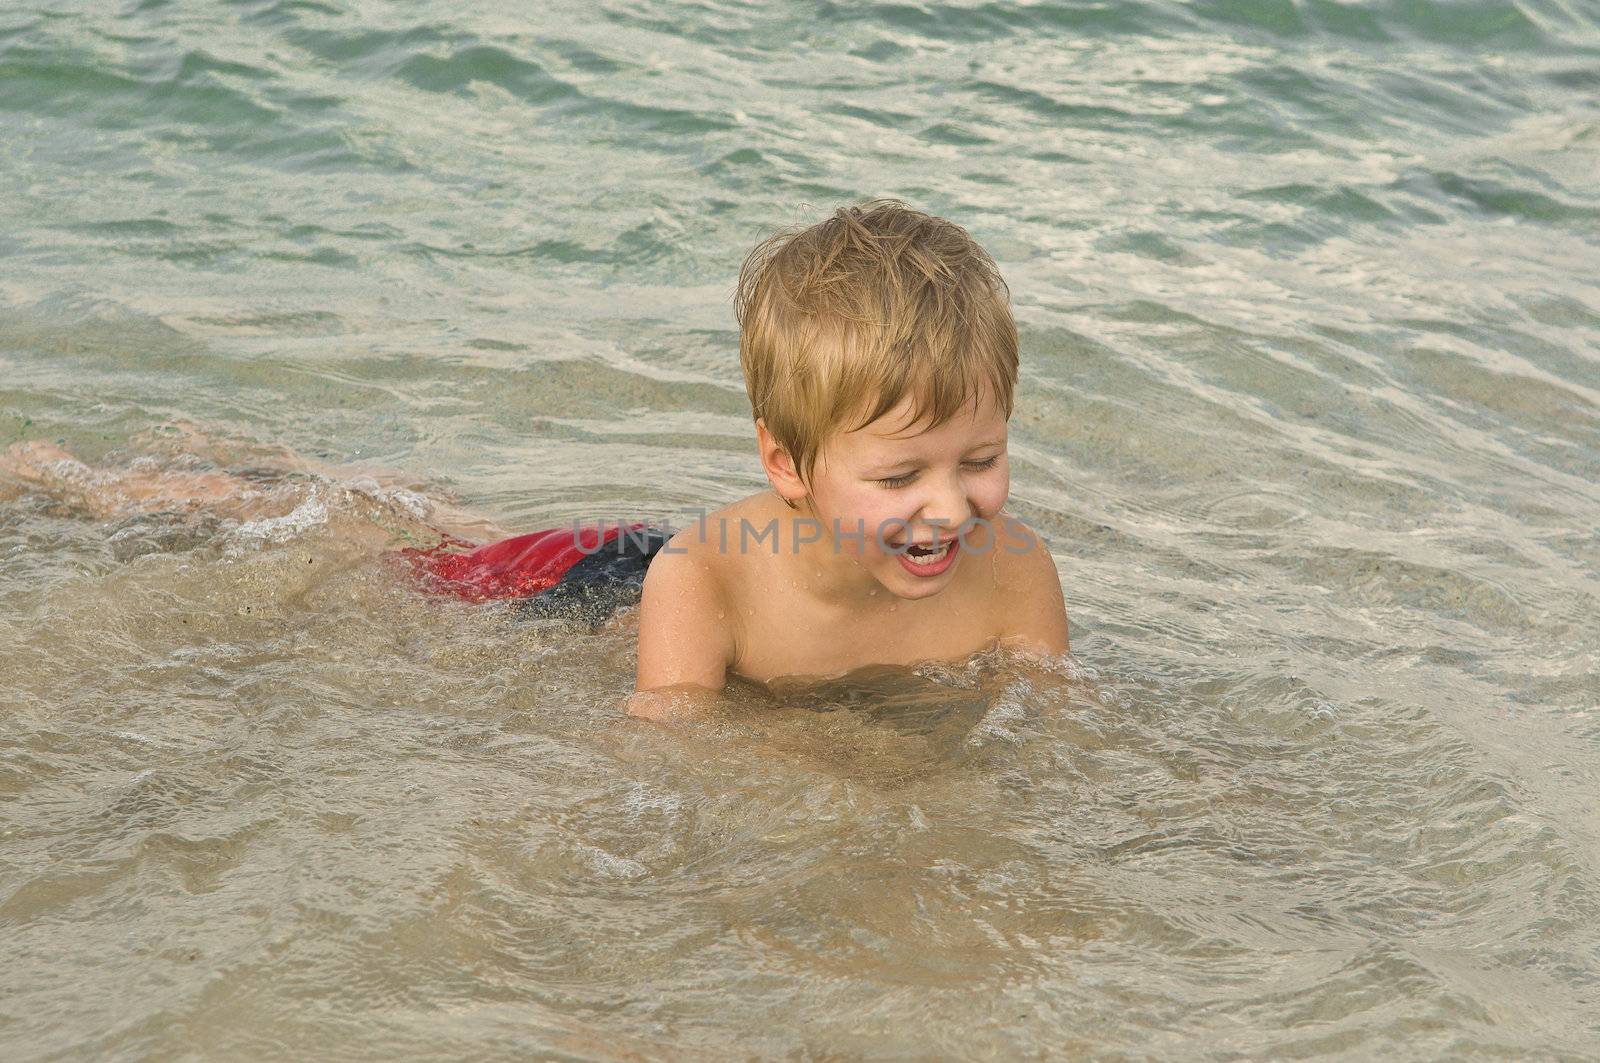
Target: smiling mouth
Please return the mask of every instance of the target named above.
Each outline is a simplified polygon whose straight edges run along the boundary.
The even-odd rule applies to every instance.
[[[936,546],[932,544],[911,544],[905,548],[905,556],[914,563],[923,564],[932,564],[942,559],[949,553],[953,540],[946,540]]]

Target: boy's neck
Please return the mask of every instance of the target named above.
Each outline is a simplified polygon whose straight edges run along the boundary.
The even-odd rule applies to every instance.
[[[801,528],[806,528],[808,539],[816,527],[821,529],[821,538],[800,545],[797,554],[790,543],[784,544],[797,570],[797,580],[816,598],[827,604],[848,608],[858,608],[896,604],[897,598],[855,560],[854,556],[835,540],[834,530],[819,519],[808,500],[795,510],[783,510],[791,518],[789,535],[797,542]]]

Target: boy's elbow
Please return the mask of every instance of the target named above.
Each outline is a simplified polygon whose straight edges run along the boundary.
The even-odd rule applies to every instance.
[[[629,696],[625,704],[625,712],[633,717],[667,723],[704,718],[712,713],[720,699],[720,691],[693,684],[686,684],[638,691]]]

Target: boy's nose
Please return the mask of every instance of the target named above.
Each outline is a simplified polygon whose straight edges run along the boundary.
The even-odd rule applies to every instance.
[[[951,537],[967,519],[973,515],[968,499],[959,479],[940,482],[931,494],[925,498],[916,522],[933,527],[940,538]]]

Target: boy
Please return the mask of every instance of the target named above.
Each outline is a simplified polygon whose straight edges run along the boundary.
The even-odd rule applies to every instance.
[[[675,536],[650,562],[641,602],[636,690],[628,711],[643,716],[667,718],[721,689],[730,673],[763,682],[782,675],[835,675],[866,665],[958,659],[997,645],[1033,653],[1056,654],[1068,651],[1068,626],[1057,569],[1042,542],[1003,509],[1010,485],[1005,442],[1017,372],[1017,337],[1004,283],[989,256],[958,225],[879,199],[758,245],[741,270],[736,301],[742,363],[755,420],[760,457],[771,488],[717,511]]]

